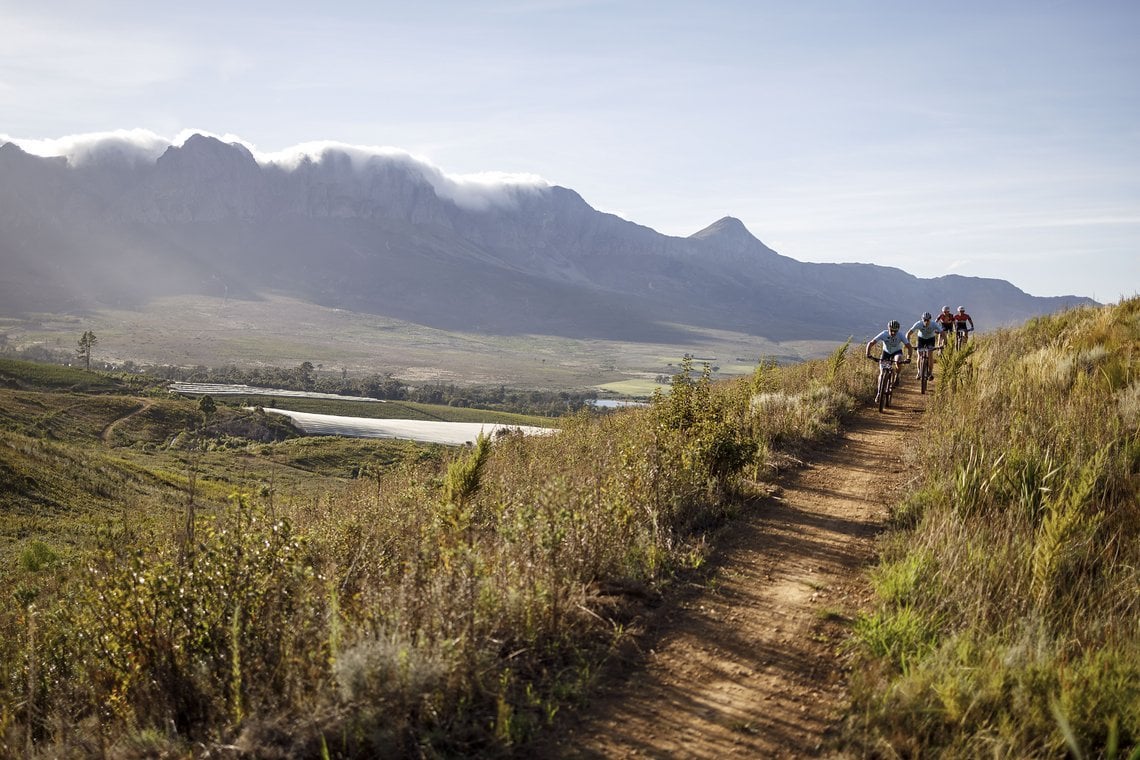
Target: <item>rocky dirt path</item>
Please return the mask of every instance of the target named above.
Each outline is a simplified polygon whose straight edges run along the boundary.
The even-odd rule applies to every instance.
[[[832,756],[828,744],[844,702],[847,674],[840,644],[857,609],[870,598],[863,572],[874,557],[874,538],[883,528],[890,498],[907,476],[900,472],[902,447],[919,434],[919,421],[926,400],[911,377],[898,388],[895,407],[883,414],[872,408],[859,411],[843,436],[816,453],[805,467],[782,478],[772,496],[758,503],[750,516],[739,519],[719,542],[703,583],[686,589],[653,612],[637,650],[623,665],[624,675],[594,698],[584,713],[568,717],[544,754],[568,758],[783,758]]]

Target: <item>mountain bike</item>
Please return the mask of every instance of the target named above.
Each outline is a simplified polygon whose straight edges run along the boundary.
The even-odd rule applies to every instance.
[[[971,327],[966,329],[955,329],[955,349],[961,349],[967,344],[967,334],[972,331]]]
[[[928,380],[933,379],[932,360],[933,352],[942,350],[942,346],[915,349],[918,355],[918,373],[921,385],[921,393],[925,394],[927,390]]]
[[[879,374],[877,385],[876,401],[880,412],[889,407],[893,390],[898,384],[900,375],[897,364],[909,363],[909,360],[903,360],[897,363],[893,359],[894,355],[886,355],[882,354],[878,357],[866,357],[872,361],[878,362],[879,368]]]

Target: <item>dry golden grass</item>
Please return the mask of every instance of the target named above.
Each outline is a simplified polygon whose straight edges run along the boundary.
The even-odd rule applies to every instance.
[[[1140,752],[1140,466],[1140,435],[1133,410],[1140,380],[1140,298],[1099,309],[1080,309],[1034,320],[1021,329],[996,332],[942,363],[943,377],[923,441],[917,441],[911,463],[922,477],[897,510],[898,531],[884,546],[886,582],[879,581],[880,604],[861,625],[859,650],[864,661],[851,724],[852,745],[875,756],[1004,757],[1137,757]],[[904,597],[896,590],[910,567],[922,569]]]
[[[765,366],[751,378],[719,385],[684,364],[669,393],[646,408],[567,419],[555,436],[527,438],[507,435],[450,453],[442,461],[409,459],[320,498],[290,500],[272,493],[235,493],[226,508],[187,508],[185,494],[177,494],[174,520],[123,523],[96,532],[96,543],[67,565],[28,555],[41,568],[22,577],[27,593],[3,609],[13,633],[0,647],[0,744],[6,753],[143,756],[204,754],[224,744],[264,756],[491,755],[516,749],[587,688],[613,646],[621,643],[632,602],[624,590],[667,588],[673,575],[698,562],[708,534],[731,517],[748,482],[774,452],[828,434],[870,380],[845,361],[846,346],[829,360],[782,370]],[[781,396],[793,413],[770,413],[754,396],[759,391]]]

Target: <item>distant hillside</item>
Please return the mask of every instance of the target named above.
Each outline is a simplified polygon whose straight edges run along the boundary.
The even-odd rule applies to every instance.
[[[739,221],[729,216],[686,238],[672,237],[593,209],[574,191],[560,187],[512,185],[480,190],[450,185],[437,171],[406,156],[357,156],[331,149],[294,167],[258,163],[245,147],[198,135],[149,162],[111,153],[78,166],[25,153],[12,142],[0,147],[0,315],[134,306],[163,295],[204,294],[251,300],[271,290],[325,306],[392,317],[444,329],[683,343],[687,326],[725,329],[774,339],[845,339],[895,317],[905,321],[946,304],[966,304],[981,328],[1016,323],[1035,315],[1092,301],[1082,297],[1032,297],[1006,281],[954,276],[923,280],[898,269],[866,264],[806,264],[776,253],[750,234]]]

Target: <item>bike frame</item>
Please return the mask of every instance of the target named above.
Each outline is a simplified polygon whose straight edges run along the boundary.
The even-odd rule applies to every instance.
[[[877,361],[879,368],[879,374],[877,388],[877,400],[880,412],[890,405],[892,391],[895,384],[895,375],[898,371],[896,363],[892,358],[880,354],[878,358],[870,357],[872,361]]]
[[[915,349],[918,353],[918,372],[921,383],[921,393],[926,394],[928,380],[931,373],[931,363],[934,352],[941,350],[941,346],[930,348],[925,348]]]

